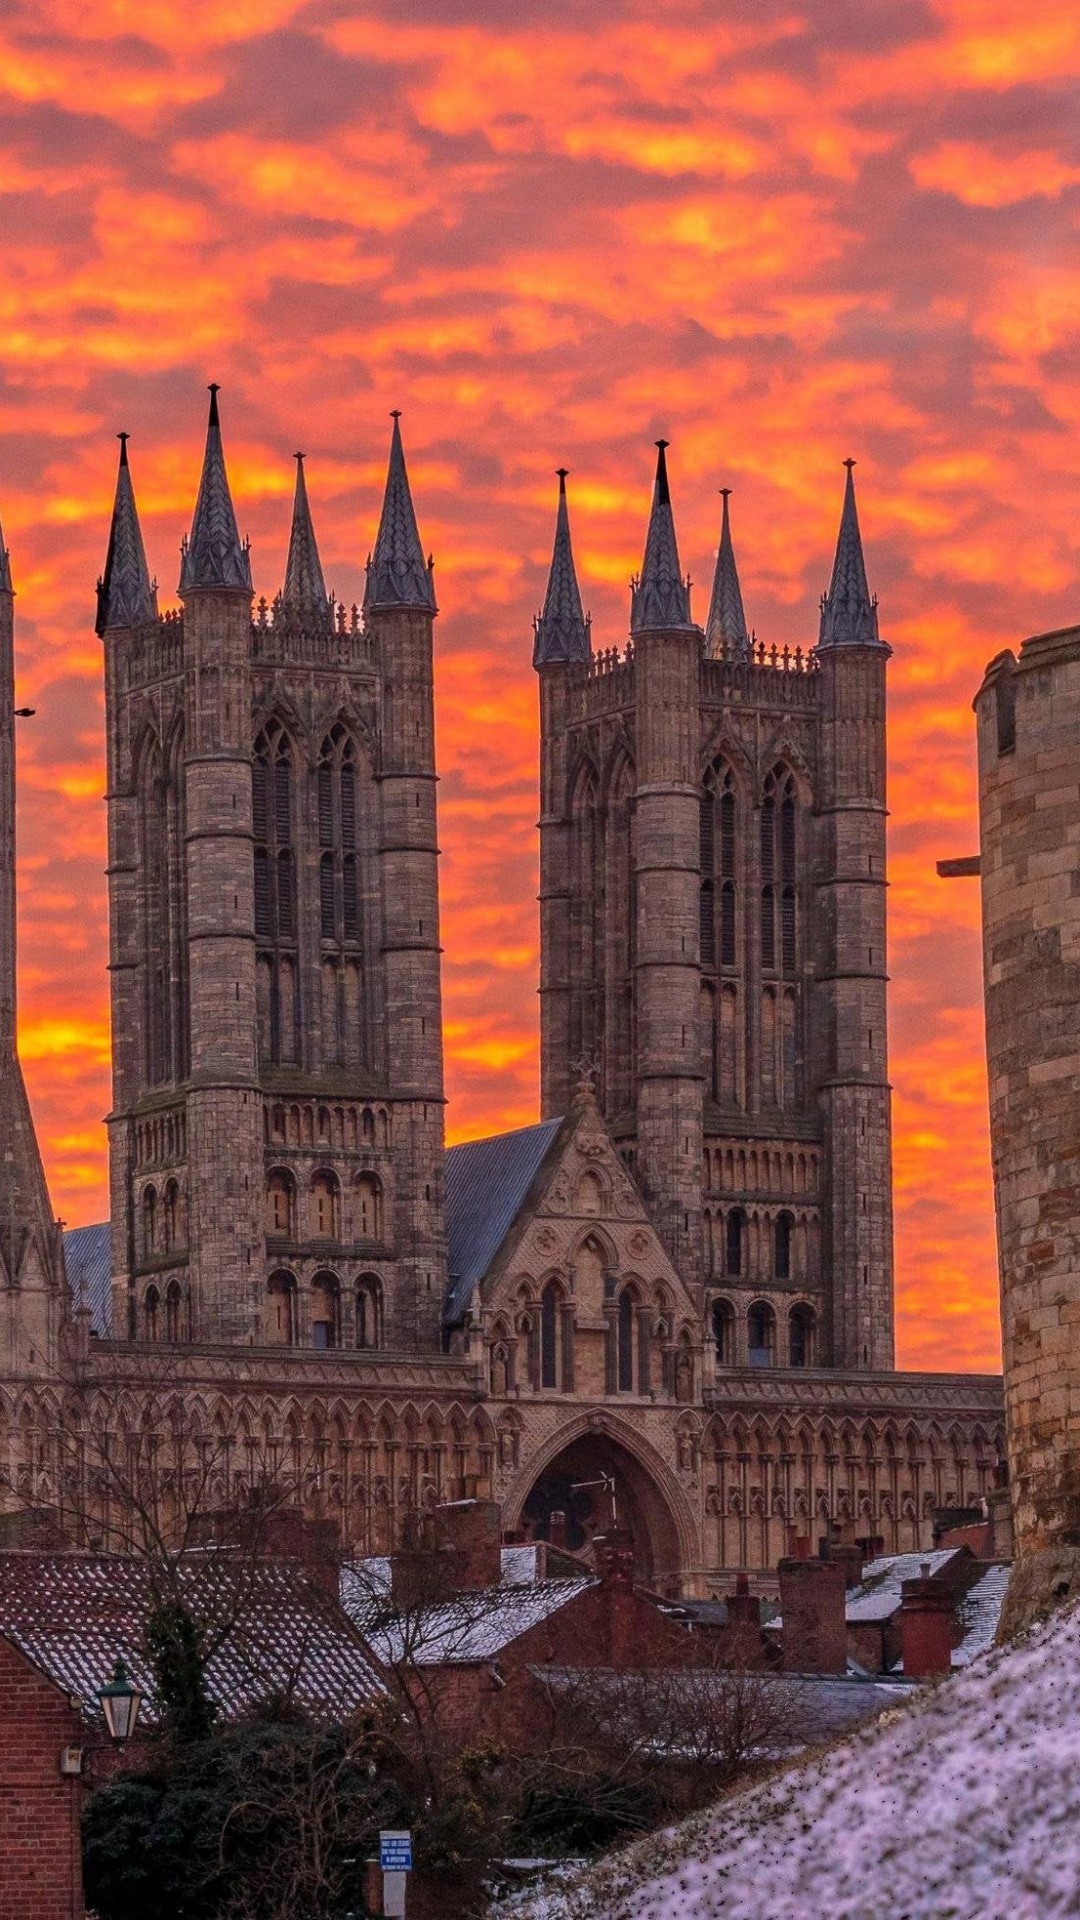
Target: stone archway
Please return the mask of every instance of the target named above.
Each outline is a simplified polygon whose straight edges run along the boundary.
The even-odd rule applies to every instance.
[[[532,1457],[504,1506],[504,1523],[509,1529],[524,1528],[536,1539],[549,1539],[552,1512],[566,1514],[568,1547],[588,1555],[592,1538],[616,1526],[632,1537],[637,1580],[673,1595],[681,1590],[683,1571],[696,1560],[694,1518],[673,1474],[653,1448],[610,1416],[595,1414],[568,1424]]]

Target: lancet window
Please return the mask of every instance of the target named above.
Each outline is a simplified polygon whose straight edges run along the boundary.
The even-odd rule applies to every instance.
[[[298,915],[296,879],[294,754],[290,738],[281,724],[274,722],[261,733],[255,743],[252,770],[253,879],[261,1053],[276,1063],[297,1059],[298,1025],[296,940]]]
[[[739,863],[739,803],[732,769],[719,759],[706,771],[700,803],[699,893],[700,957],[703,979],[701,1031],[707,1087],[713,1099],[730,1105],[739,1103],[740,896]]]
[[[797,801],[794,775],[779,765],[766,779],[760,815],[761,929],[761,961],[763,970],[793,977],[797,966],[797,917],[796,888],[797,838]]]

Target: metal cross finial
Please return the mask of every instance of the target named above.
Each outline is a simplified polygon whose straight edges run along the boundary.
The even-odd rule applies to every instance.
[[[848,471],[850,473],[854,466],[857,462],[854,458],[848,457],[842,463]]]
[[[575,1098],[595,1098],[595,1084],[599,1076],[599,1063],[585,1055],[571,1064],[571,1069],[576,1077]]]

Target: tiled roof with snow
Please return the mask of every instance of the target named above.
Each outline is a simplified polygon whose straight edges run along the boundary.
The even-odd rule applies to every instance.
[[[962,1549],[951,1548],[928,1552],[889,1556],[870,1562],[864,1567],[861,1582],[848,1596],[846,1604],[846,1617],[848,1624],[885,1621],[900,1608],[902,1582],[919,1578],[924,1566],[928,1565],[932,1577],[948,1567]]]
[[[344,1718],[381,1697],[385,1687],[358,1631],[334,1600],[295,1566],[216,1553],[194,1556],[175,1571],[181,1595],[195,1617],[211,1622],[222,1643],[209,1658],[206,1676],[208,1696],[227,1719],[248,1711],[270,1695],[288,1691],[298,1706],[319,1717]],[[134,1556],[0,1551],[0,1631],[90,1715],[98,1714],[97,1691],[111,1676],[118,1657],[148,1697],[144,1715],[153,1720],[152,1677],[143,1649],[154,1571],[149,1561]]]
[[[674,1828],[639,1841],[556,1889],[495,1910],[516,1920],[723,1920],[894,1920],[1063,1920],[1080,1906],[1080,1827],[1075,1814],[1080,1762],[1080,1607],[1052,1619],[1017,1643],[991,1651],[933,1689],[916,1691],[908,1704],[825,1754],[785,1768]]]
[[[413,1610],[395,1607],[388,1598],[380,1605],[377,1587],[362,1566],[341,1569],[341,1602],[380,1660],[392,1665],[405,1660],[421,1666],[462,1665],[492,1659],[521,1635],[555,1614],[594,1582],[590,1577],[542,1581],[527,1585],[505,1585],[460,1593],[441,1602]]]
[[[958,1618],[963,1636],[961,1644],[951,1652],[953,1667],[965,1666],[993,1645],[1011,1569],[1005,1565],[991,1565],[958,1605]]]

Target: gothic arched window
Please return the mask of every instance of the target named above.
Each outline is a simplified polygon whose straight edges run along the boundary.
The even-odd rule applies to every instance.
[[[179,1282],[175,1280],[167,1286],[165,1300],[166,1338],[168,1342],[175,1344],[182,1338],[183,1305],[181,1288]]]
[[[796,781],[793,774],[780,764],[766,777],[760,815],[761,919],[760,923],[762,969],[792,977],[797,971],[797,868],[798,846]]]
[[[733,1208],[728,1212],[725,1225],[725,1270],[728,1275],[741,1276],[743,1263],[743,1246],[745,1226],[745,1215],[741,1209]]]
[[[791,1367],[805,1368],[814,1365],[815,1353],[816,1320],[813,1309],[803,1303],[792,1309],[789,1319],[789,1354]]]
[[[712,1325],[716,1359],[719,1364],[727,1366],[735,1365],[735,1310],[729,1301],[721,1299],[714,1302],[712,1313]]]
[[[315,1349],[325,1350],[338,1346],[340,1284],[336,1275],[328,1271],[315,1274],[311,1287],[311,1344]]]
[[[257,959],[257,990],[261,1053],[274,1063],[296,1060],[298,1024],[296,943],[298,919],[294,833],[295,803],[294,751],[288,734],[279,722],[270,722],[254,744],[252,769],[253,888]]]
[[[540,1385],[544,1388],[556,1388],[558,1384],[558,1350],[560,1291],[555,1281],[551,1279],[545,1287],[541,1296],[540,1309]]]
[[[775,1223],[774,1234],[774,1273],[777,1279],[788,1280],[791,1276],[791,1267],[794,1218],[789,1211],[779,1213]]]
[[[381,1284],[375,1275],[361,1277],[357,1284],[355,1305],[356,1311],[356,1344],[359,1349],[379,1349],[383,1343],[383,1308]]]
[[[766,1302],[757,1302],[750,1308],[747,1319],[748,1357],[750,1366],[772,1366],[775,1356],[775,1315],[771,1306]]]
[[[701,939],[701,966],[709,972],[717,967],[730,970],[737,966],[737,802],[733,772],[722,760],[718,760],[706,771],[700,805]]]

